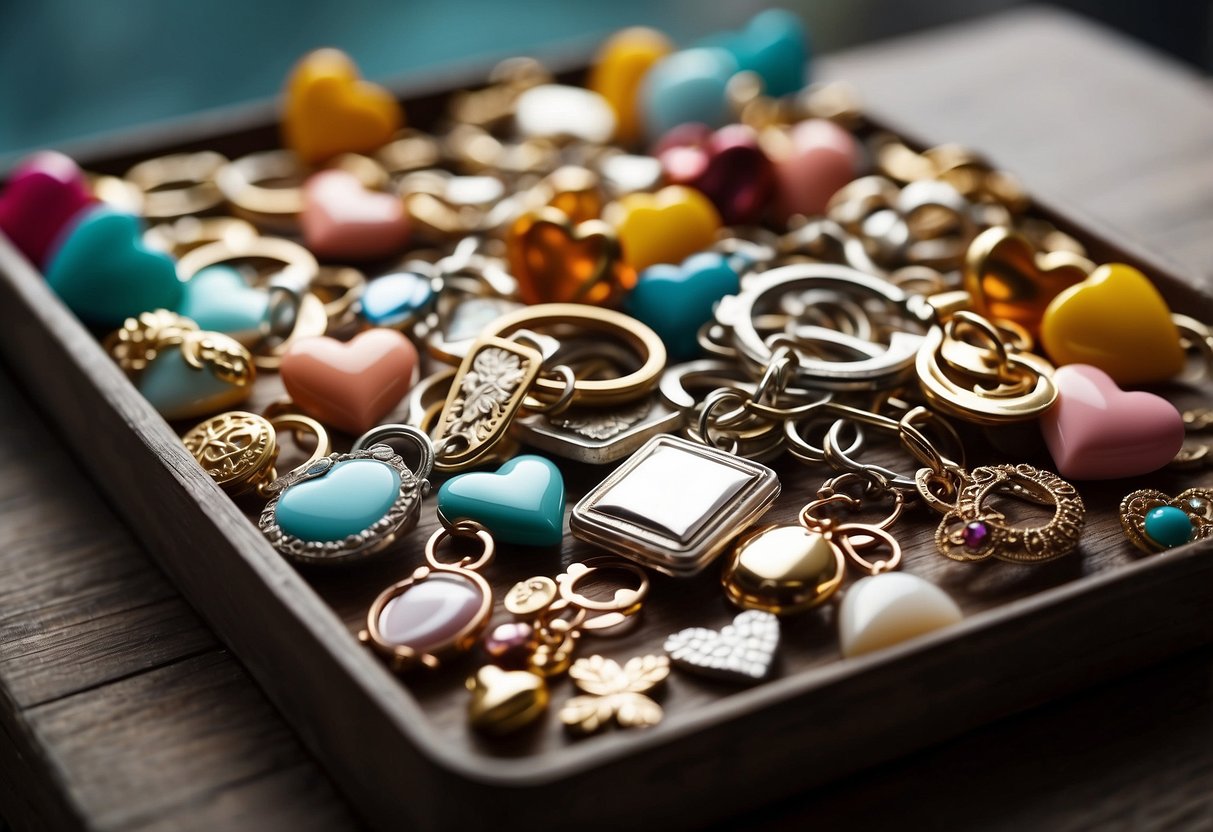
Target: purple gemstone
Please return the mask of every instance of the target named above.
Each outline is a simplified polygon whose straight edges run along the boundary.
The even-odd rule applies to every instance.
[[[387,603],[379,616],[378,627],[384,639],[391,643],[406,646],[420,653],[437,651],[450,644],[461,632],[474,623],[480,614],[484,598],[480,588],[470,580],[455,574],[434,573],[425,579],[411,586]]]
[[[498,625],[485,637],[484,645],[486,653],[494,663],[504,668],[514,670],[522,670],[527,668],[532,651],[532,643],[534,632],[532,626],[524,622],[511,622]]]
[[[971,550],[979,550],[986,542],[990,533],[990,529],[984,522],[978,521],[974,521],[967,524],[961,532],[961,538],[965,548]]]

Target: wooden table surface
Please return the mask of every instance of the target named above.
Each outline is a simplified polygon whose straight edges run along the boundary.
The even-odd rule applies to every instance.
[[[8,372],[0,367],[0,816],[16,828],[345,830],[360,827],[357,815],[233,657],[165,579],[95,491]],[[1168,257],[1195,279],[1213,279],[1213,92],[1208,81],[1129,42],[1055,12],[1034,8],[831,57],[819,63],[821,76],[851,81],[870,109],[925,137],[971,144],[1022,176],[1031,190],[1054,196]],[[731,821],[772,828],[935,828],[948,829],[1213,828],[1213,649],[1205,649],[993,725],[946,744]]]

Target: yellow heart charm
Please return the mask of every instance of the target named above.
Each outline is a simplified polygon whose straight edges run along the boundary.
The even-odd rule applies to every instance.
[[[1179,373],[1184,366],[1185,356],[1167,304],[1146,276],[1130,265],[1114,263],[1100,266],[1084,281],[1061,292],[1046,309],[1041,326],[1041,344],[1057,366],[1079,363],[1097,366],[1122,386],[1165,381]]]
[[[623,250],[624,258],[637,272],[657,263],[677,264],[690,255],[712,245],[722,220],[712,204],[700,191],[680,186],[668,186],[654,194],[636,193],[625,196],[607,208],[603,218],[615,228]]]
[[[320,49],[307,54],[295,67],[288,81],[282,127],[285,144],[306,163],[315,164],[342,153],[368,153],[387,143],[404,122],[404,112],[393,96],[384,88],[360,79],[357,67],[347,55],[337,49]]]
[[[1003,227],[993,227],[979,234],[968,247],[964,267],[964,286],[972,299],[974,311],[988,318],[1011,321],[1024,327],[1034,336],[1038,335],[1041,319],[1049,303],[1062,291],[1083,281],[1091,270],[1090,262],[1070,252],[1039,252],[1025,236]]]
[[[661,32],[645,27],[632,27],[620,31],[607,40],[598,52],[586,86],[604,97],[616,115],[616,140],[630,144],[640,138],[642,127],[637,106],[638,91],[645,75],[653,64],[674,50],[674,46]]]

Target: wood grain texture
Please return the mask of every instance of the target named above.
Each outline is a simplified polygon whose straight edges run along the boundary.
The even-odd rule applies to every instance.
[[[838,685],[835,695],[819,701],[820,709],[808,714],[791,712],[775,714],[776,726],[787,733],[811,731],[815,741],[813,750],[777,748],[777,759],[773,760],[772,768],[784,768],[782,778],[772,784],[774,791],[789,791],[809,778],[838,773],[854,765],[854,759],[845,755],[840,759],[803,759],[814,751],[839,742],[842,738],[830,735],[831,728],[837,726],[848,713],[878,711],[879,700],[857,698],[843,685]],[[664,748],[653,748],[651,759],[646,760],[645,770],[661,772],[673,789],[703,782],[702,777],[710,778],[717,776],[719,763],[713,758],[696,758],[693,765],[670,758],[663,753]],[[878,720],[867,728],[873,733],[865,744],[862,736],[855,737],[857,746],[881,744],[880,753],[893,754],[904,748],[920,743],[931,735],[929,722],[922,725],[884,724]],[[991,714],[1007,707],[1006,696],[1022,705],[1021,696],[1012,691],[993,690],[993,698],[998,701],[991,702],[985,689],[989,677],[972,679],[964,692],[972,696],[973,705],[970,712],[959,716],[951,715],[947,731],[980,721]],[[338,576],[330,576],[313,581],[325,596],[334,602],[348,626],[356,626],[356,613],[370,589],[359,579],[344,579]],[[1041,586],[1064,582],[1077,576],[1064,571],[1027,579],[1026,583],[1012,581],[1006,586],[966,588],[966,604],[971,609],[981,609],[992,592],[1002,593],[999,602],[1031,593]],[[446,698],[443,694],[455,680],[449,677],[433,680],[432,691],[427,687],[418,692],[429,717],[438,723],[439,730],[448,732],[458,741],[475,742],[466,738],[457,709],[436,707],[433,702]],[[792,668],[785,668],[785,677],[789,670],[803,671],[815,664],[824,665],[819,672],[824,684],[836,681],[831,677],[829,665],[833,656],[828,655],[828,645],[823,649],[828,634],[823,623],[814,627],[805,626],[805,632],[796,637],[796,645],[806,650],[802,665]],[[1123,622],[1129,632],[1135,632],[1141,637],[1149,641],[1151,627],[1166,626],[1169,614],[1178,618],[1200,615],[1200,610],[1180,608],[1168,610],[1162,599],[1157,599],[1160,609],[1129,607],[1133,615],[1139,615],[1142,619]],[[73,720],[87,721],[87,712],[68,711],[69,715],[61,722],[56,721],[55,703],[49,703],[50,715],[45,723],[40,721],[47,745],[64,746],[71,732],[64,729]],[[1083,560],[1084,570],[1098,571],[1101,567],[1127,563],[1124,549],[1113,547],[1108,551],[1091,547],[1093,551],[1085,552]],[[667,702],[672,708],[692,705],[697,701],[707,701],[719,695],[717,690],[697,692],[694,685],[689,683],[684,689],[671,689]],[[520,574],[555,571],[561,561],[555,555],[520,555],[529,561],[515,567]],[[709,584],[702,584],[697,588],[687,589],[689,600],[702,604],[705,609],[715,603],[714,615],[728,617]],[[1120,659],[1114,651],[1105,655],[1082,657],[1091,673],[1098,675],[1108,672]],[[736,750],[739,756],[744,753],[756,759],[765,751],[761,746],[763,737],[738,737]],[[611,754],[627,747],[632,740],[627,737],[613,736],[594,741],[603,754]],[[159,820],[125,815],[115,809],[115,814],[106,816],[113,823],[147,824],[164,823],[165,814]],[[764,692],[760,690],[728,697],[734,702],[734,709],[743,709],[754,705],[756,700],[764,698]],[[584,783],[583,794],[578,801],[579,806],[591,806],[601,801],[592,779]],[[900,695],[928,705],[934,690],[927,686],[921,689],[897,690]],[[975,639],[970,645],[972,653],[968,654],[969,666],[982,667],[982,643]],[[665,729],[672,733],[693,729],[689,719],[681,724],[676,716]],[[1045,688],[1055,685],[1044,672],[1042,679],[1027,679],[1023,682],[1028,690],[1035,685],[1041,685]],[[920,551],[911,566],[926,569],[932,568]],[[983,45],[982,39],[973,37],[965,45],[979,53]],[[1196,571],[1191,576],[1194,581],[1208,583],[1208,572]],[[855,757],[871,760],[872,752],[865,748],[856,748]],[[540,744],[563,742],[563,737],[541,737],[534,741]],[[674,586],[671,582],[656,589],[668,598]],[[851,787],[857,790],[866,789],[867,778],[860,778]],[[225,739],[238,753],[242,747],[239,740],[229,737]],[[73,745],[73,752],[92,762],[87,756],[87,749]],[[642,647],[643,642],[617,645],[619,652],[628,652],[625,647]],[[869,698],[878,693],[887,696],[889,691],[860,691]],[[504,573],[494,576],[496,581],[506,583],[511,576]],[[119,687],[123,683],[98,687],[98,691]],[[97,788],[88,793],[95,797],[107,789]],[[1014,37],[1015,31],[999,33],[998,37]],[[654,599],[654,610],[661,607],[661,596]],[[1028,748],[1021,759],[1031,759],[1031,754]],[[684,821],[701,816],[692,815],[681,816]],[[1062,668],[1062,674],[1073,672],[1073,668]],[[903,716],[913,711],[913,706],[902,711]],[[1176,770],[1191,772],[1190,768],[1178,766]],[[682,590],[689,585],[679,582],[677,589]],[[923,657],[910,657],[905,661],[919,661]],[[143,769],[139,775],[146,777],[152,774]],[[1106,542],[1111,543],[1114,536],[1107,533]],[[1063,652],[1067,644],[1057,644],[1057,648]],[[1176,650],[1184,645],[1178,643],[1170,646]],[[577,487],[585,488],[584,476]],[[933,130],[923,130],[931,135],[939,135]],[[380,574],[376,579],[395,577]],[[1142,592],[1148,591],[1149,587],[1137,587]],[[1033,637],[1033,633],[1024,633],[1026,639]],[[113,788],[116,784],[110,781],[106,788]],[[1041,638],[1048,636],[1047,632],[1035,636]],[[1021,655],[1020,660],[1027,661],[1030,657]],[[571,546],[565,556],[574,552]],[[1034,34],[1029,26],[1026,34]],[[655,622],[646,622],[646,629]],[[385,572],[390,572],[391,568],[384,566]],[[962,575],[959,582],[967,583]],[[752,800],[762,794],[749,796]],[[866,791],[861,799],[866,802]],[[746,744],[747,740],[753,743],[752,747]],[[1054,772],[1065,773],[1062,768]],[[124,721],[120,718],[116,721],[120,724]],[[240,817],[238,812],[231,817]],[[937,564],[944,567],[951,564]],[[371,581],[367,575],[366,584]],[[186,675],[192,678],[192,672]]]

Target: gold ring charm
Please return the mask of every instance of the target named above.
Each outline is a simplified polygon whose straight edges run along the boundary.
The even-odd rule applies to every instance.
[[[428,477],[433,463],[433,450],[426,435],[406,425],[383,425],[361,436],[349,453],[329,455],[305,467],[300,467],[267,485],[265,491],[273,496],[260,515],[259,528],[278,552],[288,558],[302,563],[335,564],[364,559],[385,549],[417,523],[422,497],[429,489]],[[420,457],[416,471],[409,468],[395,449],[382,442],[390,438],[403,439],[413,445]]]
[[[1173,498],[1160,491],[1149,489],[1132,492],[1123,499],[1120,506],[1120,517],[1126,536],[1138,548],[1148,553],[1155,553],[1193,541],[1205,539],[1213,534],[1213,489],[1191,488]]]
[[[954,560],[970,562],[991,558],[1018,563],[1040,563],[1065,556],[1077,548],[1085,521],[1084,505],[1074,486],[1052,473],[1021,464],[979,467],[959,474],[961,483],[942,486],[955,491],[955,503],[949,503],[940,496],[941,475],[929,468],[920,469],[916,478],[917,489],[927,504],[944,514],[935,534],[936,545],[941,553]],[[1001,512],[986,506],[986,501],[995,493],[1003,493],[1040,505],[1054,505],[1054,517],[1045,525],[1023,528],[1012,526]]]
[[[210,151],[172,154],[139,162],[127,171],[126,178],[143,192],[142,211],[144,217],[151,220],[167,219],[203,213],[219,206],[223,201],[223,196],[214,180],[217,173],[228,161],[223,155]]]
[[[250,245],[259,235],[255,227],[247,221],[232,217],[201,217],[185,216],[173,222],[160,223],[149,228],[143,235],[144,244],[151,248],[167,252],[178,259],[197,248],[212,243],[221,242],[236,249]]]
[[[244,411],[231,411],[211,418],[197,425],[183,436],[183,443],[213,481],[234,497],[254,492],[265,497],[269,484],[277,478],[275,467],[280,451],[276,428],[310,432],[316,437],[316,446],[311,455],[300,467],[309,466],[330,453],[331,447],[327,432],[318,422],[302,415],[286,414],[270,419]]]
[[[274,281],[301,293],[315,281],[319,272],[319,265],[313,254],[301,245],[286,239],[271,237],[255,237],[234,243],[224,239],[198,247],[183,255],[178,262],[178,273],[181,279],[187,281],[200,271],[212,266],[246,260],[269,261],[282,267],[274,273]]]
[[[420,567],[408,578],[389,587],[376,598],[368,612],[366,628],[358,634],[359,640],[385,659],[394,671],[399,672],[418,666],[432,669],[438,667],[442,659],[470,650],[489,621],[493,603],[491,587],[477,572],[491,563],[495,553],[494,539],[482,526],[470,521],[463,521],[449,528],[439,528],[426,543],[425,556],[428,565]],[[436,548],[449,537],[474,538],[481,546],[481,554],[474,559],[469,557],[452,564],[438,561]]]

